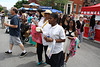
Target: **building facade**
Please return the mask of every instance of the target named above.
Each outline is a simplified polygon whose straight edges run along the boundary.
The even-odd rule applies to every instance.
[[[80,14],[81,10],[81,8],[83,5],[83,0],[69,0],[67,4],[66,6],[65,4],[65,12],[66,14],[70,14],[75,13],[76,14]]]
[[[100,0],[84,0],[83,5],[83,7],[90,6],[100,3]]]

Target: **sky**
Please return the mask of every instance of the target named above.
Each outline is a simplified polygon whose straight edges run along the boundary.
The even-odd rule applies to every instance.
[[[0,5],[7,7],[8,10],[15,5],[15,3],[19,0],[0,0]]]

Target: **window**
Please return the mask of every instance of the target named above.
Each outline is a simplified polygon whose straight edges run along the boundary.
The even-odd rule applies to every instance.
[[[76,13],[76,4],[74,4],[74,11],[72,12]]]
[[[68,4],[68,7],[67,14],[70,14],[71,8],[71,4]]]
[[[81,12],[81,7],[83,6],[79,5],[79,15]]]

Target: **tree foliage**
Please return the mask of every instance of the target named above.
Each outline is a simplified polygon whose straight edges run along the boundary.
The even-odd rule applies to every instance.
[[[3,7],[0,7],[0,13],[3,9]]]
[[[67,0],[38,0],[38,3],[43,6],[52,6],[54,8],[52,9],[57,9],[63,11],[64,11],[64,5],[69,1]]]
[[[6,16],[9,11],[8,10],[4,10],[5,14]]]
[[[26,0],[20,0],[22,1],[18,1],[14,6],[14,7],[19,8],[23,7],[23,4],[28,4],[30,3]]]

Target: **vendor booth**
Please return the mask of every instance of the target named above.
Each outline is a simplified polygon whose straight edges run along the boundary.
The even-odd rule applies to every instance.
[[[56,9],[52,9],[52,7],[50,6],[40,6],[40,5],[33,2],[34,3],[27,4],[23,4],[23,7],[19,8],[19,10],[26,9],[24,10],[31,11],[29,10],[33,11],[37,11],[37,9],[42,9],[43,11],[48,10],[50,10],[54,13],[58,12],[59,13],[63,13],[63,12]]]
[[[100,2],[99,4],[87,7],[82,7],[81,12],[81,14],[87,15],[91,15],[95,14],[96,15],[100,15]]]
[[[81,10],[81,14],[86,15],[90,15],[90,16],[94,14],[96,15],[96,19],[95,17],[96,20],[100,20],[100,2],[99,4],[87,7],[82,7]],[[95,40],[100,42],[100,35],[99,37],[100,31],[100,24],[98,24],[97,26],[96,24],[95,35],[95,39],[94,37]],[[86,22],[84,29],[84,37],[88,37],[89,29],[89,20],[85,20],[85,24]]]
[[[49,6],[40,6],[38,7],[44,11],[47,10],[51,10],[53,8]]]
[[[20,10],[24,9],[28,11],[28,10],[35,11],[39,8],[40,5],[39,5],[35,3],[32,3],[28,4],[23,4],[23,7],[19,8],[19,10]]]
[[[28,8],[22,7],[18,9],[20,10],[24,9],[28,11],[29,10],[37,11],[36,10],[38,9],[36,8]]]
[[[63,13],[63,12],[56,9],[55,9],[50,10],[54,13],[58,12],[59,13]]]

